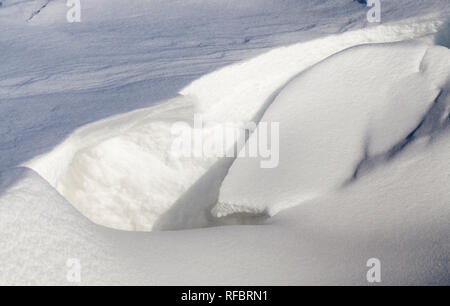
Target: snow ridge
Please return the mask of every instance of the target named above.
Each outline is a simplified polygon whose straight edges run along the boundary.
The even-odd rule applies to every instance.
[[[428,36],[436,32],[443,23],[438,20],[423,22],[388,24],[330,36],[276,49],[250,60],[227,67],[200,78],[180,92],[182,96],[157,107],[137,111],[105,120],[81,128],[51,152],[24,164],[41,175],[80,211],[98,224],[125,230],[151,231],[168,214],[177,215],[176,228],[204,227],[222,223],[209,217],[209,212],[217,202],[220,185],[232,161],[222,162],[216,158],[206,160],[175,158],[168,153],[174,137],[170,132],[171,124],[178,121],[192,122],[194,114],[201,114],[205,122],[232,122],[242,124],[260,117],[276,95],[290,80],[303,71],[332,55],[355,45],[399,41]],[[197,198],[189,200],[197,203],[194,213],[176,202],[206,175],[212,176],[206,192],[198,193]],[[216,174],[208,174],[215,164],[219,170]],[[161,228],[170,229],[171,224],[164,224]],[[258,213],[251,209],[244,212]],[[175,208],[179,209],[176,213],[170,212]]]
[[[441,132],[447,123],[441,119],[448,117],[449,97],[443,93],[448,87],[450,55],[449,49],[413,42],[401,42],[390,44],[362,45],[341,52],[316,65],[293,80],[279,94],[262,119],[266,122],[280,122],[280,165],[274,169],[261,169],[257,159],[237,159],[222,185],[218,204],[213,211],[218,216],[250,211],[265,212],[272,216],[280,211],[336,190],[360,177],[362,168],[366,171],[394,159],[414,140],[432,137]],[[356,164],[358,171],[353,170]]]

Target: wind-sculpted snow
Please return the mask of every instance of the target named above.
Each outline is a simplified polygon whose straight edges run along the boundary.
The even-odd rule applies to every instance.
[[[367,259],[375,257],[382,261],[382,285],[449,284],[450,154],[449,50],[432,44],[448,46],[443,22],[450,16],[449,0],[384,0],[381,26],[366,23],[367,8],[356,1],[212,0],[185,1],[179,0],[102,0],[82,1],[82,23],[67,24],[65,1],[47,0],[3,0],[0,10],[0,284],[69,284],[67,260],[76,259],[81,263],[81,285],[103,284],[174,285],[321,285],[366,284]],[[171,154],[173,124],[182,120],[186,131],[192,132],[194,115],[201,115],[206,124],[232,122],[235,129],[249,120],[270,119],[280,121],[280,168],[260,169],[255,166],[258,160],[223,158],[182,158]],[[206,128],[209,139],[217,137],[212,129]]]
[[[222,185],[218,204],[213,211],[218,216],[247,212],[273,215],[283,209],[328,193],[339,188],[355,175],[355,170],[362,160],[367,162],[375,158],[386,161],[395,148],[403,142],[402,150],[408,144],[403,141],[420,128],[426,115],[438,101],[447,101],[450,75],[450,51],[446,48],[408,42],[392,44],[368,45],[352,48],[331,57],[298,76],[280,92],[262,118],[263,122],[280,122],[279,158],[279,166],[273,169],[261,169],[259,158],[240,158],[235,161]],[[444,110],[433,118],[435,123],[448,117],[448,105],[444,104]],[[435,128],[428,131],[422,137],[435,133],[440,127],[437,123]],[[258,133],[258,128],[247,143],[252,142]]]
[[[158,228],[168,228],[201,227],[213,225],[219,222],[209,217],[209,212],[217,200],[219,186],[232,160],[216,158],[191,158],[172,156],[171,145],[178,136],[170,131],[176,121],[184,121],[191,124],[195,114],[201,114],[205,122],[224,123],[231,122],[238,126],[252,120],[258,120],[270,102],[273,95],[297,74],[329,56],[351,46],[372,42],[396,41],[432,33],[438,28],[440,22],[428,22],[423,24],[412,24],[389,25],[345,33],[277,49],[245,62],[228,67],[201,78],[181,91],[182,97],[167,102],[157,107],[141,110],[97,123],[80,129],[50,153],[24,164],[36,171],[84,214],[96,223],[118,229],[147,231]],[[376,76],[380,78],[391,65],[396,65],[407,72],[418,68],[417,58],[427,50],[425,46],[410,49],[411,54],[403,57],[401,47],[394,55],[393,62],[386,66],[382,64],[384,57],[371,64],[370,55],[362,56],[365,61],[354,63],[365,64],[359,72],[355,65],[351,74],[355,88],[364,88],[360,95],[359,100],[377,84],[371,84],[362,76],[372,76],[370,68],[377,67]],[[418,86],[419,97],[424,98],[423,103],[413,104],[412,114],[405,115],[406,119],[413,120],[421,115],[438,93]],[[195,208],[180,200],[185,197],[203,176],[210,177],[194,198],[187,201],[196,203]],[[355,155],[351,160],[354,164],[363,154],[356,146],[362,139],[357,138],[348,149]],[[176,207],[177,221],[166,221],[161,224],[172,207]],[[339,111],[349,113],[348,118],[359,117],[357,111],[350,113],[351,105],[342,105]],[[332,66],[346,74],[347,67],[344,62]],[[346,165],[335,159],[350,174],[354,165]],[[312,94],[323,92],[325,88],[311,88]],[[364,126],[353,129],[355,133],[365,133]],[[398,79],[396,74],[392,74],[385,84]],[[422,80],[414,80],[413,88]],[[289,165],[283,162],[281,169]],[[236,184],[242,184],[241,180],[236,180]],[[378,90],[386,90],[384,85]],[[337,171],[334,175],[343,176]],[[240,201],[247,201],[245,196]],[[337,80],[330,79],[331,84]],[[294,120],[300,125],[302,121]],[[283,124],[282,118],[277,119]]]
[[[81,260],[81,285],[206,285],[366,285],[367,259],[377,256],[382,262],[382,285],[448,285],[449,240],[450,196],[450,165],[448,157],[450,153],[450,139],[447,133],[430,143],[426,141],[416,142],[398,156],[395,162],[383,164],[373,172],[357,181],[346,189],[284,211],[260,225],[219,227],[185,231],[141,233],[117,231],[94,225],[76,211],[50,186],[35,173],[29,169],[5,171],[0,177],[22,177],[20,181],[9,188],[0,198],[0,229],[2,236],[0,243],[0,284],[68,284],[66,278],[68,257]]]

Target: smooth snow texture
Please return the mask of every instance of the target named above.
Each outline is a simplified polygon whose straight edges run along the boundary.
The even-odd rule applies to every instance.
[[[271,97],[293,77],[308,67],[341,50],[361,43],[395,41],[429,35],[437,31],[441,21],[427,21],[422,23],[389,25],[349,32],[277,49],[245,62],[228,67],[201,78],[181,91],[183,96],[159,106],[108,119],[80,129],[51,152],[24,164],[40,174],[80,211],[96,223],[118,229],[148,231],[159,228],[205,227],[219,223],[210,217],[209,211],[217,201],[219,187],[230,161],[213,158],[192,158],[171,156],[171,146],[177,136],[171,132],[174,122],[183,121],[191,124],[195,114],[201,114],[206,123],[232,123],[238,127],[251,120],[257,121],[271,101]],[[158,225],[171,207],[180,207],[182,213],[177,212],[177,220],[174,225]],[[413,54],[401,61],[403,67],[418,67],[415,61],[420,55]],[[205,176],[209,178],[194,198],[188,196],[200,179]],[[186,205],[186,201],[195,203],[195,210]],[[379,76],[385,71],[386,66],[380,66]],[[435,97],[425,96],[426,104]],[[345,63],[340,63],[338,69],[345,69]],[[424,108],[419,105],[419,113]],[[358,76],[367,72],[362,70]],[[423,92],[427,95],[426,87]]]
[[[344,188],[307,202],[298,199],[298,205],[254,226],[230,226],[178,231],[143,233],[119,231],[92,224],[53,188],[58,184],[82,203],[91,217],[110,221],[112,226],[133,229],[185,229],[229,222],[211,218],[210,208],[216,203],[221,182],[233,160],[187,161],[172,159],[165,150],[170,122],[181,119],[191,122],[193,113],[200,112],[210,120],[260,117],[281,88],[295,76],[330,55],[358,44],[418,39],[431,43],[444,41],[432,36],[450,15],[448,0],[383,0],[382,26],[367,25],[365,6],[350,0],[194,0],[98,0],[82,1],[82,24],[67,24],[65,1],[52,1],[29,21],[31,14],[48,0],[4,0],[0,11],[0,276],[0,284],[67,284],[67,259],[78,258],[81,264],[81,284],[202,285],[259,285],[366,284],[367,260],[375,256],[382,261],[382,284],[449,284],[450,154],[448,89],[443,91],[414,135],[426,137],[408,137],[386,159],[384,154],[363,161],[354,180]],[[419,71],[428,78],[425,84],[445,84],[438,75],[448,72],[447,49],[429,48]],[[140,197],[158,198],[164,197],[163,201],[140,207]],[[29,169],[13,167],[29,161],[42,176]],[[249,222],[247,216],[241,215],[239,223]],[[384,141],[377,141],[377,148],[384,148]],[[161,171],[163,175],[153,177],[152,171]],[[215,73],[207,73],[240,61]],[[385,114],[398,118],[391,110]],[[150,109],[157,102],[166,102]]]
[[[42,179],[32,171],[16,169],[4,172],[0,178],[21,178],[18,182],[10,187],[0,198],[0,231],[4,239],[0,239],[0,284],[69,284],[66,279],[68,258],[78,258],[82,266],[82,285],[205,285],[366,285],[367,260],[373,257],[380,258],[382,265],[382,285],[449,285],[450,226],[449,222],[450,174],[450,136],[445,134],[431,142],[425,141],[417,142],[407,148],[391,163],[385,163],[344,190],[284,211],[260,225],[219,227],[186,231],[141,233],[117,231],[94,225],[76,211]]]
[[[300,202],[325,194],[340,187],[352,178],[361,162],[379,155],[390,152],[416,129],[441,93],[450,76],[450,50],[440,47],[430,47],[423,44],[407,42],[392,44],[368,45],[352,48],[333,56],[303,73],[290,83],[280,92],[262,118],[264,122],[280,122],[279,152],[280,156],[279,166],[272,169],[260,169],[260,158],[237,158],[222,185],[218,204],[214,209],[215,215],[220,216],[242,212],[275,214],[282,209],[296,205]],[[257,141],[259,127],[247,142]],[[448,93],[442,93],[441,98],[445,99]],[[436,68],[443,65],[444,69]]]

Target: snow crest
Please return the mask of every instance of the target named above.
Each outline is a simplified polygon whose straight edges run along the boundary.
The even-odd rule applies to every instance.
[[[450,53],[449,49],[412,42],[402,42],[391,44],[363,45],[346,50],[320,63],[291,81],[278,95],[263,117],[263,122],[280,122],[279,166],[273,169],[260,169],[259,158],[240,158],[235,161],[222,185],[218,204],[214,209],[215,215],[219,216],[250,211],[272,215],[284,209],[336,190],[361,175],[363,166],[389,161],[410,143],[412,138],[422,132],[420,137],[429,137],[444,127],[437,123],[448,115],[448,94],[450,74]],[[424,123],[431,115],[436,126],[427,127]],[[441,112],[433,113],[437,104],[442,107]],[[258,129],[248,143],[258,134]]]
[[[27,162],[26,166],[36,171],[54,187],[71,203],[85,215],[98,224],[119,229],[146,231],[161,229],[177,229],[210,226],[221,222],[211,217],[210,210],[217,202],[220,186],[233,160],[216,158],[203,159],[189,158],[175,158],[168,153],[175,136],[171,134],[171,124],[181,120],[191,124],[195,114],[201,114],[206,122],[225,122],[232,121],[238,124],[251,120],[259,120],[279,90],[298,74],[335,53],[360,44],[393,42],[426,37],[435,33],[442,24],[439,20],[409,23],[388,24],[326,37],[276,49],[248,61],[230,66],[202,77],[181,91],[181,96],[161,105],[106,119],[79,129],[51,152]],[[426,104],[419,107],[420,114],[436,91],[427,91]],[[425,47],[419,47],[421,53],[425,51]]]

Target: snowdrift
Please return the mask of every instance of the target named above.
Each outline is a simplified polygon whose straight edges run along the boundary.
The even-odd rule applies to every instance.
[[[235,213],[252,213],[273,215],[284,208],[290,207],[340,188],[346,183],[356,178],[363,167],[374,163],[387,161],[407,145],[415,134],[425,137],[438,131],[448,119],[448,95],[450,75],[450,51],[443,47],[430,47],[423,44],[406,42],[393,44],[369,45],[352,48],[337,54],[318,64],[293,80],[280,92],[262,118],[263,122],[280,122],[279,166],[273,169],[260,169],[260,158],[238,158],[232,166],[222,185],[218,204],[214,210],[217,217]],[[258,128],[248,142],[260,142]],[[432,128],[424,126],[425,119],[434,124]],[[441,108],[441,113],[428,114],[437,107]]]
[[[232,160],[216,158],[187,158],[170,155],[170,147],[177,135],[170,133],[174,122],[183,121],[191,125],[195,115],[201,115],[206,123],[233,123],[237,129],[252,120],[257,122],[277,93],[287,82],[301,72],[335,53],[356,45],[367,43],[396,41],[427,36],[437,31],[441,23],[437,21],[421,23],[386,25],[331,36],[273,50],[246,62],[239,63],[202,77],[181,91],[180,97],[156,107],[140,110],[92,124],[77,131],[51,152],[24,164],[37,172],[44,178],[78,209],[96,223],[118,229],[148,231],[156,229],[175,229],[201,227],[221,224],[221,221],[211,218],[210,211],[217,201],[220,185]],[[425,46],[413,48],[395,48],[398,61],[391,59],[390,65],[402,64],[398,69],[417,69],[420,56],[427,50]],[[423,86],[420,97],[425,97],[412,111],[411,118],[406,115],[407,119],[414,122],[428,108],[438,92]],[[370,72],[370,56],[365,54],[369,67],[359,73],[356,63],[351,73],[360,77]],[[379,57],[377,77],[381,77],[389,66],[381,63],[385,57]],[[351,162],[362,157],[361,149],[356,147],[357,139],[349,150],[356,148]],[[345,74],[346,63],[337,63],[337,67]],[[413,52],[401,60],[404,50]],[[220,203],[237,204],[222,198]],[[364,133],[362,125],[356,129],[359,133]],[[414,84],[422,82],[419,75]],[[370,84],[362,85],[368,92]],[[208,137],[215,138],[213,130]],[[353,105],[343,106],[345,111]],[[364,99],[362,91],[358,99]],[[221,212],[215,215],[227,215]],[[348,164],[345,171],[350,171]],[[391,80],[396,79],[393,73]],[[288,168],[288,163],[282,162]],[[413,128],[408,125],[405,129]]]
[[[314,200],[282,212],[259,225],[217,227],[185,231],[141,233],[118,231],[97,226],[82,216],[47,183],[31,170],[25,169],[5,172],[1,178],[21,177],[20,181],[9,188],[0,198],[0,230],[2,234],[0,254],[0,284],[37,284],[60,285],[66,283],[67,258],[78,258],[82,265],[82,285],[242,285],[366,285],[367,260],[374,257],[379,258],[382,264],[381,285],[449,285],[449,247],[450,186],[450,137],[447,133],[429,142],[425,139],[415,142],[396,157],[395,162],[383,164],[344,190]]]
[[[366,285],[367,259],[375,257],[382,261],[382,285],[449,285],[450,153],[448,75],[448,49],[429,46],[435,42],[445,46],[445,41],[434,35],[450,15],[448,0],[383,0],[383,25],[366,26],[365,7],[351,0],[323,1],[255,0],[180,1],[176,0],[99,0],[83,2],[82,24],[67,25],[65,1],[52,1],[29,21],[29,17],[48,0],[4,0],[0,13],[2,59],[0,71],[0,285],[22,284],[53,285],[67,284],[67,260],[73,258],[81,260],[81,285]],[[243,121],[272,117],[289,128],[282,130],[284,160],[293,163],[285,178],[255,169],[253,162],[237,159],[224,183],[215,213],[226,218],[213,218],[211,210],[218,200],[221,185],[234,160],[230,159],[181,159],[168,154],[172,123],[181,120],[192,125],[193,114],[201,114],[206,122]],[[286,195],[284,203],[272,193],[261,203],[259,193],[269,182],[268,190]],[[193,230],[143,233],[115,230],[120,229],[144,231],[189,228]],[[403,41],[418,39],[426,45],[415,42],[361,46],[357,45]],[[194,228],[232,223],[257,225]],[[268,218],[248,218],[253,214],[278,214]],[[317,110],[298,96],[323,107]],[[208,73],[237,61],[243,61],[212,73]],[[250,59],[270,47],[271,51]],[[246,185],[233,184],[231,177]],[[334,138],[342,138],[346,149]],[[22,163],[29,168],[12,168]],[[342,164],[328,157],[342,158]],[[343,92],[337,84],[348,86]],[[160,106],[149,107],[162,99]]]

